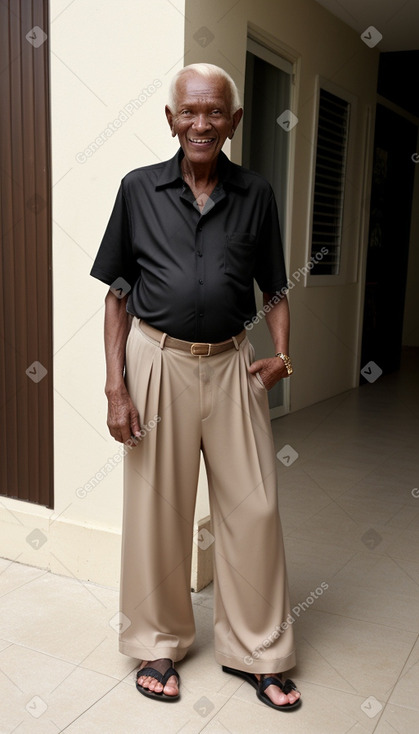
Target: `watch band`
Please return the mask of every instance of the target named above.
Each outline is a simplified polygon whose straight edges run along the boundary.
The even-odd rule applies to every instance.
[[[278,352],[280,353],[275,354],[275,357],[278,357],[282,359],[287,370],[288,375],[291,375],[293,372],[293,368],[291,360],[289,356],[284,353]]]

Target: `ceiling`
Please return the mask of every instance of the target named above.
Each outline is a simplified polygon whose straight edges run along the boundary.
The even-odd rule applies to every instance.
[[[384,36],[376,48],[382,52],[419,50],[419,0],[315,0],[322,6],[353,28],[360,34],[372,25]]]

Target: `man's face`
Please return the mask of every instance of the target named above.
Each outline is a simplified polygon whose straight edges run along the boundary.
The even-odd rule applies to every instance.
[[[176,99],[176,110],[171,110],[166,106],[166,114],[173,136],[177,135],[186,159],[195,164],[209,164],[216,159],[227,137],[232,137],[242,115],[241,109],[232,115],[231,110],[231,103],[229,87],[223,78],[216,77],[206,78],[190,73],[178,79]]]

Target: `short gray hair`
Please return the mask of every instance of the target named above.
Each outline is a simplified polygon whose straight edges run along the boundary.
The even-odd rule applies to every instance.
[[[179,79],[185,75],[192,73],[205,78],[212,78],[216,77],[224,79],[229,89],[231,97],[231,115],[242,107],[238,89],[232,77],[221,67],[207,63],[195,63],[182,68],[173,76],[169,89],[169,95],[168,106],[173,113],[176,106],[176,89]]]

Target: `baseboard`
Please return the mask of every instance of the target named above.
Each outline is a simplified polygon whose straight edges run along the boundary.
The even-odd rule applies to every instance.
[[[37,508],[32,512],[19,509],[11,509],[3,502],[0,511],[0,557],[50,571],[57,574],[92,582],[112,588],[118,588],[120,571],[121,534],[114,530],[82,524],[60,518],[54,519],[46,508]],[[211,533],[210,515],[196,523],[193,541],[191,587],[192,591],[200,591],[213,581],[213,547],[214,537]]]
[[[0,509],[0,557],[50,571],[54,573],[96,583],[113,588],[119,588],[121,534],[109,529],[79,524],[61,519],[53,519],[45,515],[17,510],[11,511],[4,503]]]

